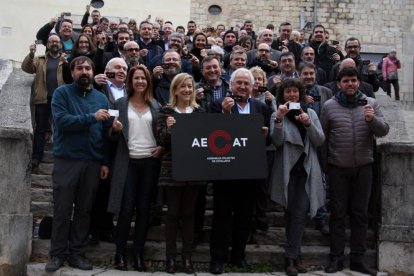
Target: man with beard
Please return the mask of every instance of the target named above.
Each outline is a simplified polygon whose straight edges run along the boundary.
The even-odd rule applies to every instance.
[[[273,42],[271,46],[274,49],[281,51],[288,51],[293,53],[295,57],[295,61],[296,67],[298,67],[301,60],[301,58],[302,46],[294,41],[290,38],[292,31],[292,27],[290,23],[288,22],[283,22],[279,27],[279,37],[275,40]]]
[[[264,43],[266,44],[270,47],[273,41],[273,33],[271,30],[267,29],[263,29],[259,34],[259,40],[257,45],[261,45],[259,44]],[[251,68],[250,64],[251,64],[255,61],[257,54],[257,49],[253,49],[247,52],[247,63],[249,68]],[[275,61],[279,61],[280,59],[281,52],[272,48],[270,48],[270,54],[269,56],[271,60]]]
[[[309,62],[314,64],[315,58],[315,52],[312,47],[308,46],[307,46],[303,48],[301,55],[301,60],[305,62]],[[316,80],[317,84],[322,85],[324,85],[326,82],[327,84],[327,77],[325,71],[320,68],[316,66]]]
[[[109,61],[110,60],[115,57],[120,57],[124,59],[125,59],[124,46],[129,40],[130,42],[130,37],[128,31],[121,30],[117,33],[116,38],[116,43],[117,47],[111,52],[104,52],[105,45],[105,41],[104,37],[98,41],[98,45],[96,54],[94,58],[94,62],[96,70],[95,71],[96,73],[100,73],[104,72],[106,65]]]
[[[43,156],[46,132],[50,129],[49,124],[49,120],[51,113],[50,106],[53,93],[56,88],[64,83],[62,72],[63,60],[62,62],[60,51],[62,47],[61,41],[58,35],[51,35],[48,39],[46,47],[47,47],[46,55],[42,55],[35,57],[36,48],[36,44],[32,44],[30,47],[30,52],[25,58],[21,67],[23,71],[32,74],[36,74],[33,98],[33,102],[35,106],[35,123],[33,147],[32,162],[32,170],[35,170],[38,166]]]
[[[370,60],[363,60],[360,54],[361,47],[360,42],[357,38],[351,37],[346,40],[345,45],[345,50],[346,54],[345,58],[351,58],[355,63],[361,81],[368,83],[372,86],[374,92],[377,92],[380,86],[380,83],[377,76],[376,71],[376,65],[370,62]],[[336,81],[337,77],[339,71],[340,63],[336,63],[333,67],[330,73],[329,81]]]
[[[110,116],[108,110],[109,106],[107,98],[93,87],[93,62],[87,57],[81,56],[74,59],[71,64],[71,70],[74,83],[59,87],[55,92],[51,102],[54,128],[54,164],[52,180],[53,184],[53,194],[54,208],[50,255],[50,259],[45,267],[45,271],[55,271],[64,264],[66,254],[69,253],[68,265],[84,270],[91,270],[92,266],[85,256],[85,252],[88,242],[88,237],[91,209],[98,186],[99,180],[107,178],[109,171],[108,167],[109,159],[105,151],[108,147],[106,137]],[[117,129],[121,128],[118,121],[114,120],[113,125]],[[74,210],[73,218],[71,223],[72,209]]]
[[[270,77],[275,75],[278,71],[278,62],[274,60],[271,59],[271,48],[268,44],[264,43],[260,43],[257,48],[256,51],[256,58],[251,62],[248,64],[248,68],[251,68],[255,66],[259,66],[262,70],[266,72],[267,77]]]
[[[329,45],[325,39],[325,35],[326,33],[325,29],[323,25],[316,25],[313,29],[312,37],[308,45],[313,48],[316,54],[315,61],[316,65],[324,70],[327,76],[329,76],[331,70],[335,63],[341,60],[340,53],[333,47]]]
[[[155,56],[161,55],[163,53],[163,49],[153,40],[153,24],[147,21],[143,21],[140,23],[139,30],[139,34],[140,34],[139,38],[137,42],[139,46],[140,50],[140,55],[143,60],[144,64],[149,68],[152,60]]]
[[[128,70],[133,67],[137,65],[142,64],[143,62],[139,54],[140,53],[140,49],[138,44],[134,41],[128,41],[124,46],[125,62],[126,62],[128,66]]]
[[[199,80],[199,61],[197,57],[190,53],[188,51],[184,46],[184,35],[177,32],[173,32],[168,38],[168,49],[177,52],[180,56],[181,61],[182,63],[181,68],[183,72],[190,74],[194,76],[195,80]],[[162,64],[163,55],[159,55],[154,57],[152,60],[149,68],[151,69]]]
[[[181,66],[182,64],[180,55],[174,50],[168,50],[164,52],[162,59],[162,64],[155,67],[153,70],[154,95],[155,99],[164,107],[168,102],[169,104],[170,87],[172,79],[178,74],[181,73]]]

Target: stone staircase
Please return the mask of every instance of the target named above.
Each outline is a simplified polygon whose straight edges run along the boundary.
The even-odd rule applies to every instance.
[[[284,247],[286,243],[284,232],[284,215],[281,206],[275,206],[272,211],[267,213],[266,217],[270,229],[266,232],[258,230],[252,236],[251,240],[246,249],[247,260],[261,269],[266,266],[266,271],[283,271],[284,253]],[[32,196],[31,209],[35,220],[45,216],[52,216],[53,212],[52,200],[51,175],[53,164],[53,157],[51,151],[51,145],[48,145],[43,160],[36,173],[32,173]],[[318,231],[314,229],[313,223],[309,218],[303,238],[302,255],[304,259],[315,270],[320,269],[328,262],[329,246],[329,237],[323,235]],[[154,226],[149,229],[145,256],[154,270],[162,270],[165,259],[165,249],[164,236],[165,224]],[[203,243],[195,248],[193,258],[198,271],[208,271],[209,255],[209,240],[212,217],[212,202],[211,189],[208,189],[207,204],[205,219],[204,236]],[[88,256],[94,264],[99,266],[110,267],[113,261],[115,246],[109,243],[101,242],[99,244],[88,248]],[[33,239],[31,262],[43,262],[47,260],[50,240]],[[368,247],[367,258],[370,265],[376,266],[376,236],[374,230],[369,230],[368,237]],[[163,215],[165,219],[166,208],[164,205]],[[351,232],[347,229],[347,241]],[[132,247],[132,243],[128,243],[129,251]],[[133,234],[134,223],[130,229]]]

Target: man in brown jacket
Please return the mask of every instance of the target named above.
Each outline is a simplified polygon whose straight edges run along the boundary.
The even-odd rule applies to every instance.
[[[51,108],[50,104],[53,93],[56,88],[64,83],[62,73],[62,67],[61,52],[62,46],[61,41],[58,35],[50,35],[46,44],[47,50],[46,54],[35,57],[36,45],[32,44],[30,47],[30,52],[25,58],[22,64],[22,70],[31,74],[36,74],[34,91],[32,100],[35,107],[35,123],[33,149],[32,160],[32,170],[36,169],[43,156],[45,140],[45,136],[49,128],[49,120],[51,113]]]

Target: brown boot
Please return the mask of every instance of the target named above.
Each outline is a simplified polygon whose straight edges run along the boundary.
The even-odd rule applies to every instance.
[[[285,271],[288,276],[296,276],[298,273],[298,271],[296,267],[295,266],[295,261],[293,259],[289,258],[285,258]]]
[[[308,271],[308,267],[306,263],[302,261],[301,255],[298,255],[297,259],[294,262],[296,268],[299,274],[300,273],[307,273]]]

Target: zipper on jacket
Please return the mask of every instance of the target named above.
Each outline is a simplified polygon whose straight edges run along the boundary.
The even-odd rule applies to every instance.
[[[354,109],[356,108],[351,108],[351,118],[352,122],[353,138],[353,148],[352,146],[353,156],[354,166],[356,166],[356,143],[355,126]]]

